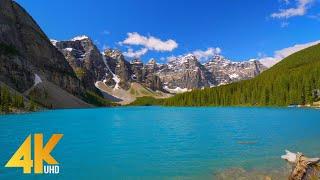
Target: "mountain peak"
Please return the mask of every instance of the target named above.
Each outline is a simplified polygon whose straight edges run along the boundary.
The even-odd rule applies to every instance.
[[[224,57],[220,55],[215,55],[212,59],[212,61],[218,62],[221,61],[230,61],[228,60]]]
[[[104,53],[105,56],[108,56],[114,59],[124,59],[124,57],[121,51],[117,49],[113,49],[109,48],[105,50]]]
[[[198,62],[198,60],[196,56],[192,54],[188,54],[184,56],[174,57],[169,60],[169,64],[180,64],[193,63]]]
[[[186,56],[182,57],[183,59],[187,61],[191,61],[196,62],[197,61],[198,63],[198,58],[193,54],[187,54]]]
[[[133,59],[131,62],[131,64],[143,64],[141,60],[139,59]]]
[[[156,64],[157,63],[155,59],[153,58],[149,60],[147,64]]]
[[[50,41],[55,47],[58,41],[54,39],[50,39]]]

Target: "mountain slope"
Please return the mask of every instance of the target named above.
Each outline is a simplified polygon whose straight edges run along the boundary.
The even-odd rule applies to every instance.
[[[68,108],[78,108],[95,107],[92,105],[87,103],[73,95],[64,90],[53,83],[48,81],[45,81],[38,84],[24,93],[24,94],[44,107],[51,108],[51,109]]]
[[[214,88],[207,88],[203,90],[195,90],[191,92],[180,94],[164,100],[154,100],[152,104],[160,104],[170,106],[239,106],[243,105],[254,106],[279,106],[312,104],[314,102],[319,101],[320,95],[320,43],[318,45],[305,49],[286,58],[268,70],[253,79],[230,84]],[[135,104],[144,104],[143,99],[139,99],[139,103],[135,102]],[[150,105],[150,97],[146,100]]]
[[[169,97],[170,95],[163,92],[162,85],[159,77],[155,73],[154,67],[149,63],[145,65],[138,59],[135,59],[130,62],[127,61],[119,50],[107,49],[103,54],[103,60],[105,64],[107,71],[103,80],[96,81],[95,86],[101,91],[105,98],[113,102],[116,102],[123,105],[133,102],[137,97],[146,96],[151,96],[156,98],[160,98]]]
[[[18,4],[11,0],[1,0],[0,3],[0,59],[0,81],[1,81],[20,93],[25,94],[27,98],[31,98],[30,94],[27,93],[36,86],[42,85],[41,87],[48,96],[46,97],[53,97],[58,95],[50,92],[58,92],[56,91],[51,91],[53,86],[60,92],[68,93],[65,99],[60,99],[63,101],[72,101],[76,98],[76,102],[81,102],[81,107],[89,105],[82,101],[85,89],[77,77],[72,68],[64,57],[62,53],[57,50],[51,43],[47,36],[29,14]],[[38,99],[40,104],[48,104],[49,99]],[[58,107],[67,108],[73,107],[68,105],[62,105]],[[41,79],[42,83],[36,82],[36,79]]]
[[[15,57],[2,57],[7,63],[7,65],[18,66],[23,70],[36,72],[41,71],[45,77],[47,79],[62,87],[70,92],[81,92],[81,88],[76,77],[68,63],[60,52],[54,47],[38,25],[26,11],[18,4],[10,0],[1,0],[0,4],[1,10],[0,14],[1,28],[0,42],[14,47],[18,52]],[[9,74],[4,82],[14,85],[15,78],[26,78],[25,86],[15,85],[17,89],[23,91],[29,89],[33,84],[34,74],[30,72],[23,75],[18,72]],[[14,59],[14,62],[9,62],[8,58]],[[24,74],[24,71],[20,72]],[[15,76],[9,76],[11,75],[17,75]],[[25,83],[22,80],[21,83]]]
[[[160,91],[153,91],[153,90],[143,86],[140,84],[135,82],[131,83],[130,84],[130,88],[127,90],[121,88],[115,89],[111,87],[110,87],[106,84],[103,82],[100,81],[96,82],[96,87],[104,94],[105,98],[111,100],[109,101],[120,103],[118,104],[125,105],[131,103],[136,100],[136,98],[148,96],[159,99],[164,98],[171,97],[171,95]]]

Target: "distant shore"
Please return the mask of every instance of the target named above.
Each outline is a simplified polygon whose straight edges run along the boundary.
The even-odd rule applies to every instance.
[[[45,110],[53,110],[70,109],[88,109],[86,108],[65,108],[51,109],[47,109],[42,107],[38,107],[38,109],[34,111],[29,111],[25,109],[11,109],[11,111],[9,112],[1,112],[0,110],[0,116],[2,115],[19,114],[23,114],[35,112],[39,112]],[[297,105],[287,106],[287,108],[307,108],[316,109],[320,109],[320,101],[318,102],[317,102],[312,105],[308,104],[309,105]],[[121,106],[116,106],[108,107],[110,106],[102,107],[92,107],[95,108],[107,108],[118,107],[122,107]],[[262,107],[260,106],[247,106],[252,108],[257,107]],[[145,105],[138,105],[135,107],[139,107],[139,106],[143,107]],[[182,106],[185,107],[196,107],[194,106]],[[122,106],[123,107],[131,107],[129,106]],[[205,106],[208,107],[214,107],[212,106]],[[220,107],[222,106],[218,106],[216,107]],[[227,107],[229,106],[224,106]],[[164,107],[166,107],[165,105]],[[232,107],[231,105],[230,107]],[[89,109],[91,109],[90,107]]]
[[[320,101],[316,102],[312,103],[314,104],[299,105],[296,107],[303,108],[309,108],[320,109]]]

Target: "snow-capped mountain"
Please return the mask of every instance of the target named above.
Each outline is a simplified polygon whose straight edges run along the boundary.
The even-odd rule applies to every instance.
[[[197,88],[208,87],[215,82],[210,73],[198,60],[194,55],[190,54],[183,57],[179,57],[171,59],[167,64],[160,65],[157,73],[164,85],[164,89],[170,92],[181,92],[186,91]]]
[[[258,75],[262,72],[268,68],[264,67],[259,61],[255,60],[251,60],[242,62],[233,62],[219,55],[214,56],[212,60],[202,65],[195,56],[191,54],[185,56],[172,59],[167,64],[159,65],[157,73],[164,85],[164,89],[165,89],[171,92],[182,92],[197,88],[212,87],[227,84],[238,81],[252,78]]]
[[[79,36],[67,41],[62,41],[50,40],[65,56],[69,63],[76,73],[79,79],[83,81],[85,86],[94,88],[94,84],[99,80],[109,87],[115,89],[129,90],[132,83],[138,83],[145,87],[155,91],[159,90],[164,92],[177,93],[189,91],[193,89],[198,89],[206,87],[212,87],[252,78],[256,76],[268,68],[256,60],[252,60],[240,62],[233,62],[219,55],[214,56],[209,62],[201,64],[195,55],[190,54],[173,58],[165,64],[158,64],[155,59],[151,59],[148,63],[144,64],[140,59],[134,59],[131,61],[126,60],[122,52],[116,49],[106,49],[102,55],[89,37],[85,36]]]
[[[233,62],[219,55],[216,55],[212,60],[204,64],[205,67],[212,75],[213,80],[214,78],[215,83],[212,85],[217,86],[234,82],[253,78],[258,75],[262,72],[266,70],[268,68],[263,65],[257,60],[252,60],[240,62]]]

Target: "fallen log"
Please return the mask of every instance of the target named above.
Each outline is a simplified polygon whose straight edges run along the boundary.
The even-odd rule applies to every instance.
[[[297,153],[293,153],[287,150],[286,149],[286,154],[280,157],[283,159],[287,161],[293,165],[292,171],[288,179],[291,180],[307,180],[320,179],[319,172],[320,174],[320,168],[319,161],[320,163],[320,158],[309,158],[299,152]]]

